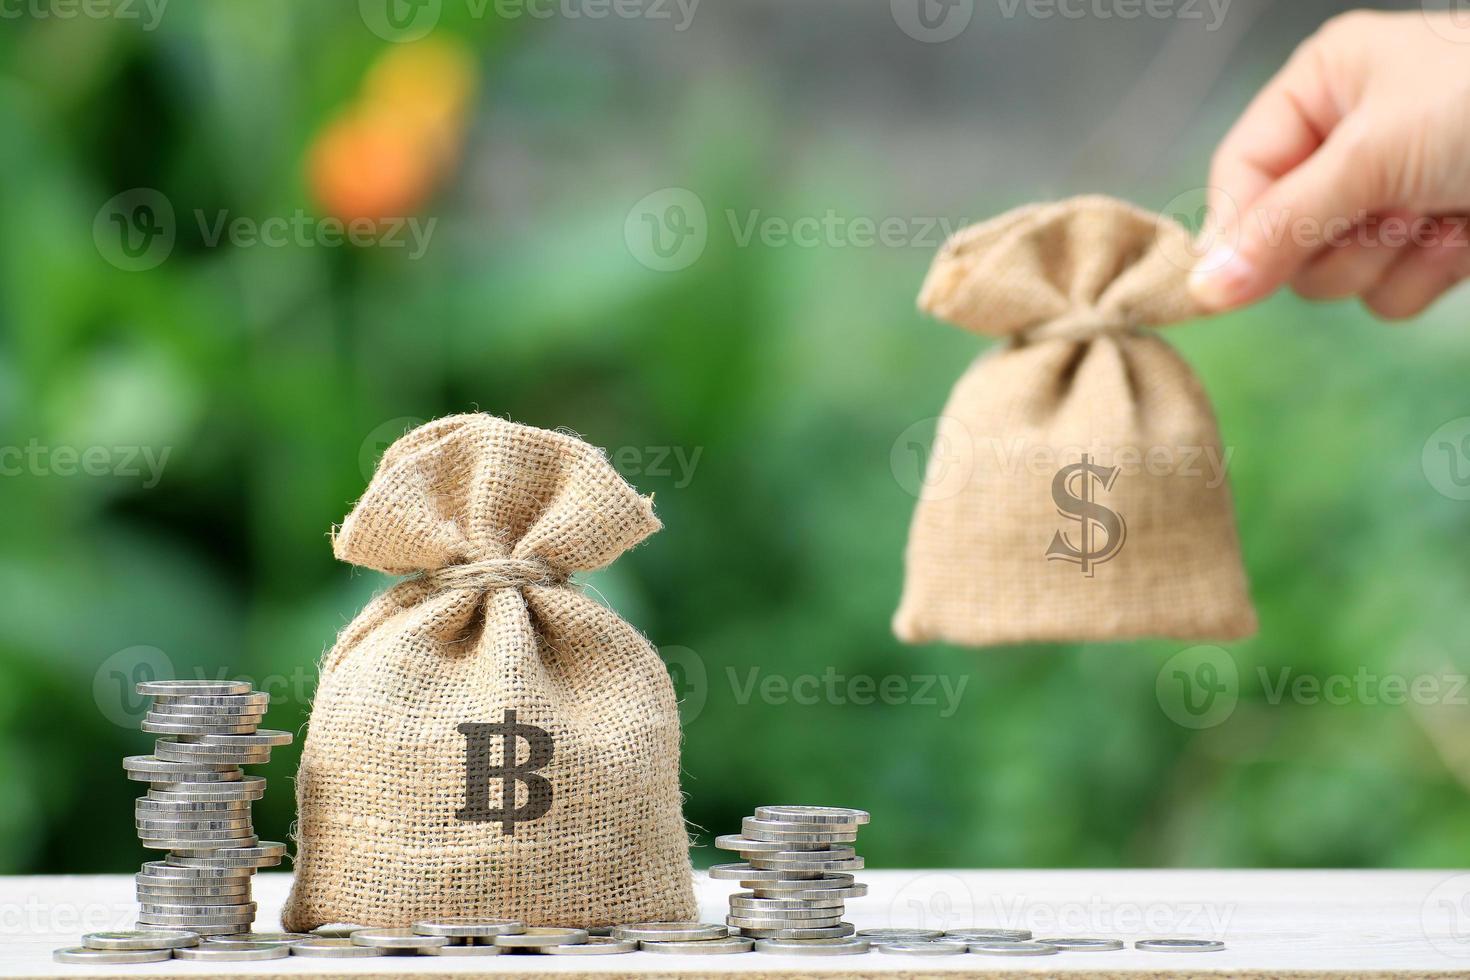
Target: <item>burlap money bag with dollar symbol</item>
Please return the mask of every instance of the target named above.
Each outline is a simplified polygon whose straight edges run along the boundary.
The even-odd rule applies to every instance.
[[[575,589],[569,575],[604,567],[660,527],[649,502],[623,481],[600,451],[575,438],[482,415],[460,415],[426,424],[396,441],[383,456],[371,483],[332,539],[338,559],[406,578],[373,599],[345,629],[324,659],[301,758],[295,882],[282,919],[294,931],[334,921],[400,927],[430,916],[486,916],[565,926],[689,918],[696,912],[679,783],[679,719],[671,678],[650,642],[607,607]]]
[[[935,259],[918,301],[924,312],[1003,342],[978,358],[955,386],[938,424],[910,533],[903,594],[893,628],[907,642],[943,641],[978,646],[1035,641],[1096,641],[1151,637],[1227,640],[1253,634],[1257,621],[1248,594],[1226,474],[1228,461],[1206,393],[1186,363],[1153,330],[1198,315],[1186,285],[1193,258],[1189,233],[1179,224],[1106,197],[1086,197],[1022,208],[955,234]]]

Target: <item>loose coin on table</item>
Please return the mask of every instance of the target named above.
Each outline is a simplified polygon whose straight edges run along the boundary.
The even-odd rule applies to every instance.
[[[728,954],[749,952],[753,945],[751,940],[737,937],[729,937],[717,939],[686,941],[639,941],[639,949],[652,953],[682,955],[709,955]]]
[[[1206,952],[1223,950],[1226,946],[1222,941],[1214,940],[1188,939],[1148,939],[1135,942],[1135,949],[1159,952]]]
[[[613,938],[630,941],[674,941],[678,942],[721,939],[727,937],[728,929],[723,925],[695,922],[648,922],[615,926],[613,930]]]
[[[283,947],[289,950],[290,955],[323,958],[354,958],[378,956],[383,955],[383,950],[375,947],[358,945],[351,942],[350,938],[340,937],[320,937]]]
[[[85,935],[82,941],[85,948],[103,950],[156,950],[198,945],[200,941],[198,934],[185,930],[146,930],[141,931],[99,932]]]
[[[1058,947],[1046,943],[1018,940],[989,940],[985,941],[971,941],[967,946],[971,953],[992,955],[1025,956],[1054,954],[1060,952]]]
[[[1124,944],[1121,940],[1093,938],[1046,938],[1035,940],[1040,943],[1053,946],[1065,951],[1103,951],[1120,950],[1124,948]]]
[[[472,957],[500,955],[506,951],[502,948],[491,944],[451,943],[443,946],[425,947],[419,948],[418,952],[422,955],[427,955],[447,957]]]
[[[756,952],[763,953],[809,956],[826,956],[849,955],[866,953],[872,948],[868,940],[843,938],[843,939],[796,941],[766,939],[755,941],[754,948]]]
[[[944,937],[945,933],[938,930],[895,928],[870,928],[856,931],[856,938],[872,941],[914,941],[935,940]]]
[[[638,947],[638,942],[608,937],[590,936],[585,943],[542,947],[539,951],[544,954],[557,955],[610,955],[634,952]]]
[[[292,945],[318,938],[310,934],[301,933],[262,932],[258,933],[245,933],[223,936],[210,937],[204,942],[211,946],[224,946],[250,944]]]
[[[329,923],[318,927],[312,931],[315,937],[348,939],[353,932],[367,929],[372,927],[363,924]]]
[[[275,944],[261,943],[230,945],[218,945],[208,943],[195,947],[178,949],[173,952],[177,959],[226,962],[231,961],[255,961],[281,959],[288,957],[291,953],[291,947],[286,944]]]
[[[515,920],[473,917],[446,917],[415,922],[412,928],[417,933],[424,935],[433,935],[457,938],[479,938],[518,933],[524,930],[524,923]]]
[[[440,936],[426,936],[405,928],[391,928],[381,929],[374,928],[359,930],[351,934],[350,941],[357,945],[393,950],[412,949],[420,950],[449,944],[450,939]]]
[[[1034,937],[1030,930],[1018,929],[999,929],[972,928],[968,929],[948,930],[943,934],[944,938],[970,942],[979,942],[999,940],[1016,941],[1030,940]]]
[[[917,940],[913,941],[899,941],[885,943],[879,946],[879,952],[903,955],[928,956],[945,956],[963,954],[968,951],[968,945],[959,942],[948,943],[938,940]]]
[[[586,942],[589,937],[586,930],[573,928],[541,927],[527,927],[521,933],[497,935],[491,938],[494,945],[503,947],[533,949],[549,946],[578,944]]]
[[[59,948],[53,952],[53,960],[60,963],[94,965],[113,965],[161,962],[173,958],[174,949],[95,949],[84,947]]]

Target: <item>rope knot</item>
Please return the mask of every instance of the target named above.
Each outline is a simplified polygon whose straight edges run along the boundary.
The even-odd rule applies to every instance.
[[[447,566],[423,573],[419,578],[436,591],[469,590],[484,592],[530,586],[559,586],[565,584],[567,576],[551,567],[548,563],[538,559],[492,558]]]
[[[1098,309],[1093,307],[1081,307],[1024,333],[1023,340],[1029,342],[1048,340],[1087,340],[1104,334],[1132,332],[1138,329],[1138,325],[1130,321],[1129,317],[1123,313]]]

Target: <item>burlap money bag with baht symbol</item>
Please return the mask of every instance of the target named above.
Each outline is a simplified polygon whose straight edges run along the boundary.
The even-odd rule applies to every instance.
[[[907,548],[905,585],[893,629],[904,642],[944,641],[977,646],[1035,641],[1095,641],[1150,637],[1226,640],[1253,634],[1257,624],[1241,559],[1226,471],[1228,462],[1208,398],[1187,364],[1152,329],[1198,315],[1187,289],[1192,240],[1182,226],[1110,198],[1086,197],[1022,208],[956,234],[940,251],[923,286],[919,307],[940,319],[1004,341],[978,358],[956,385],[939,421]]]
[[[565,926],[691,918],[696,911],[679,783],[679,719],[671,678],[650,642],[611,610],[573,587],[569,574],[602,568],[660,527],[649,502],[623,481],[600,451],[575,438],[482,415],[460,415],[426,424],[396,441],[383,456],[371,483],[332,539],[338,559],[407,578],[374,598],[342,633],[324,659],[301,759],[295,883],[282,916],[287,929],[305,930],[330,921],[400,927],[428,917],[481,916]]]

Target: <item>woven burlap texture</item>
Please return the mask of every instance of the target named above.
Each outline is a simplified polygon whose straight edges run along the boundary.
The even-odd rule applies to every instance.
[[[893,630],[905,642],[945,641],[974,646],[1041,641],[1095,641],[1153,637],[1222,641],[1251,635],[1257,626],[1241,558],[1220,435],[1208,398],[1187,364],[1149,328],[1169,325],[1199,314],[1186,288],[1193,255],[1189,233],[1177,223],[1105,197],[1090,196],[1016,210],[956,234],[940,251],[921,290],[920,309],[960,327],[1005,341],[978,358],[957,384],[941,416],[907,544],[905,583]],[[1056,533],[1080,528],[1080,520],[1062,513],[1052,491],[1057,473],[1087,455],[1100,465],[1120,467],[1115,483],[1095,500],[1120,516],[1127,530],[1114,557],[1086,573],[1081,565],[1047,558]]]
[[[650,642],[615,613],[566,584],[568,573],[600,569],[659,528],[650,503],[624,482],[601,452],[578,439],[484,415],[460,415],[429,423],[403,436],[385,452],[371,483],[333,538],[335,556],[354,565],[412,577],[377,595],[347,627],[323,661],[297,781],[296,877],[282,920],[293,931],[333,922],[402,927],[427,917],[468,915],[513,918],[536,925],[586,925],[688,918],[696,912],[679,784],[679,717],[670,677]],[[467,742],[460,723],[502,721],[505,710],[551,734],[555,754],[540,774],[551,781],[553,801],[545,816],[513,825],[456,819],[466,802]],[[491,779],[492,799],[501,803],[500,780]]]

